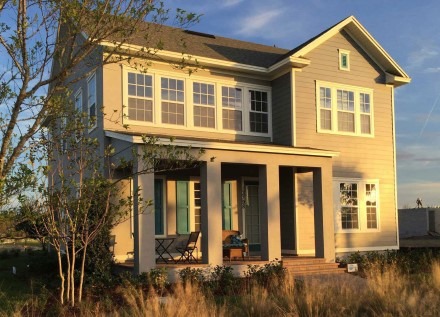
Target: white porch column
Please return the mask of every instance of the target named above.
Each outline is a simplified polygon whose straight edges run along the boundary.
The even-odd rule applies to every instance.
[[[259,166],[259,199],[261,222],[260,221],[261,239],[261,254],[262,260],[270,261],[276,259],[281,259],[281,245],[280,222],[280,208],[279,185],[279,166],[274,164]]]
[[[313,173],[314,209],[315,221],[315,251],[316,257],[325,258],[327,262],[335,262],[335,247],[334,224],[333,206],[332,185],[332,168],[331,164],[327,164],[319,168],[314,168]]]
[[[216,160],[213,162],[204,162],[201,167],[200,175],[202,207],[201,212],[202,251],[203,263],[214,265],[222,265],[223,261],[222,240],[222,192],[221,169],[221,162]]]
[[[155,256],[155,227],[154,206],[145,207],[146,202],[154,199],[154,173],[137,175],[133,178],[134,196],[133,202],[134,216],[134,270],[135,274],[139,274],[143,272],[147,272],[156,267]],[[135,163],[138,173],[142,168],[142,164]],[[138,193],[142,200],[140,203],[137,196],[137,189],[139,189]]]

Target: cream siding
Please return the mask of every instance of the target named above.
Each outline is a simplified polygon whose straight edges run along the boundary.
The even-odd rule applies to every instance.
[[[384,85],[384,75],[376,65],[364,54],[360,48],[345,32],[337,34],[309,53],[305,57],[311,60],[311,64],[296,74],[296,138],[298,146],[326,149],[340,152],[340,156],[333,158],[333,177],[373,179],[379,179],[380,197],[380,232],[372,233],[336,233],[336,248],[344,248],[376,246],[397,246],[396,235],[396,217],[394,160],[392,96],[392,88]],[[344,136],[335,134],[317,133],[316,94],[316,80],[361,87],[373,89],[373,103],[374,137],[354,136]],[[350,71],[344,71],[338,70],[338,49],[344,49],[350,51]]]

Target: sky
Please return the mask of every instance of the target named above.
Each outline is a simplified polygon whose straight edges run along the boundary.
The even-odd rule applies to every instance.
[[[169,0],[164,3],[169,7],[178,7],[188,11],[203,14],[199,23],[191,26],[192,30],[290,49],[295,47],[347,17],[353,14],[367,30],[404,70],[412,79],[412,83],[395,89],[395,104],[398,194],[398,207],[416,207],[416,199],[420,196],[425,206],[440,206],[440,30],[440,1],[436,0],[291,0]]]

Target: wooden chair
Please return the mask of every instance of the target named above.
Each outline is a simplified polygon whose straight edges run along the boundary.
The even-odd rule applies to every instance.
[[[196,257],[194,257],[193,253],[196,249],[198,254],[197,242],[200,234],[200,231],[194,231],[196,232],[191,232],[187,242],[185,246],[181,247],[176,247],[176,249],[181,255],[177,262],[186,262],[190,263],[192,258],[195,262],[195,263],[199,263]]]

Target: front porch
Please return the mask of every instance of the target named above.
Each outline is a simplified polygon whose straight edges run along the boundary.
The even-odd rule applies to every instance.
[[[155,239],[173,239],[173,245],[169,247],[174,250],[177,244],[184,242],[189,232],[200,231],[201,235],[198,244],[198,250],[201,254],[201,263],[212,266],[229,264],[229,260],[223,258],[222,230],[237,230],[248,239],[251,254],[258,254],[258,258],[252,258],[249,262],[268,263],[276,259],[281,259],[281,254],[300,255],[311,255],[325,262],[335,262],[332,190],[332,153],[316,150],[300,150],[288,147],[264,147],[266,152],[259,152],[263,147],[256,145],[245,150],[206,149],[202,157],[200,167],[184,170],[159,172],[148,174],[140,174],[133,178],[131,187],[140,189],[139,195],[145,200],[153,196],[154,206],[146,212],[139,212],[141,203],[134,195],[133,221],[120,233],[133,239],[116,243],[116,254],[124,256],[127,251],[133,251],[135,272],[140,273],[162,265],[156,263]],[[249,260],[230,263],[247,267]]]

